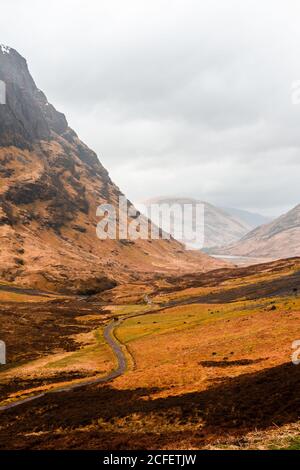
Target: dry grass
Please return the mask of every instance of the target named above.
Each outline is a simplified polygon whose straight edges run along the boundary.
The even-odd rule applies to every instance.
[[[288,262],[286,266],[273,265],[260,272],[237,270],[238,275],[230,281],[222,278],[227,274],[212,274],[210,287],[207,275],[202,280],[198,276],[181,279],[177,292],[171,280],[155,281],[149,295],[164,306],[158,310],[157,304],[133,303],[132,298],[142,294],[142,287],[131,285],[127,305],[125,300],[126,292],[120,288],[110,294],[113,300],[98,314],[92,304],[83,305],[72,318],[86,329],[102,318],[106,320],[115,315],[125,319],[116,332],[117,339],[125,344],[133,361],[127,373],[110,384],[95,386],[57,396],[49,396],[16,412],[19,419],[14,426],[4,419],[0,433],[0,447],[43,449],[83,448],[98,449],[209,449],[224,448],[241,449],[294,448],[298,447],[300,401],[298,394],[300,383],[300,368],[291,365],[292,342],[300,337],[300,297],[293,290],[300,263]],[[69,338],[80,340],[82,349],[67,352],[49,365],[63,377],[63,371],[94,367],[97,361],[105,361],[101,342],[97,345],[90,343],[93,327],[89,332],[75,332]],[[203,298],[212,294],[218,298],[219,302],[204,302]],[[179,303],[169,306],[170,299]],[[188,299],[196,303],[184,304]]]
[[[74,352],[63,352],[50,354],[40,359],[11,367],[1,373],[2,397],[3,403],[9,403],[42,391],[54,390],[63,386],[78,383],[90,376],[100,377],[105,376],[116,367],[116,360],[112,351],[106,343],[103,336],[103,329],[99,329],[87,334],[77,335],[78,350]],[[16,384],[12,389],[9,386],[11,379]]]
[[[144,387],[152,386],[166,389],[165,393],[171,394],[206,388],[211,381],[238,375],[242,373],[258,371],[290,360],[292,342],[300,336],[300,299],[278,300],[275,311],[270,310],[274,305],[270,299],[265,299],[260,308],[255,302],[208,306],[202,305],[183,306],[170,309],[160,313],[126,320],[117,331],[118,338],[128,346],[135,359],[136,370],[117,380],[117,384],[125,388],[133,386]],[[223,366],[218,367],[218,362],[226,362]]]

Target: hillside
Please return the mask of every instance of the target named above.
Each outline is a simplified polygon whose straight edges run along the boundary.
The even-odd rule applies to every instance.
[[[300,298],[297,293],[300,277],[300,259],[290,259],[262,265],[236,269],[223,269],[206,273],[163,277],[144,283],[128,283],[105,292],[100,306],[99,299],[55,298],[27,291],[16,289],[13,295],[5,285],[0,290],[0,318],[3,338],[8,346],[8,365],[0,369],[1,388],[0,393],[1,424],[0,433],[0,449],[92,449],[96,450],[169,449],[261,449],[299,447],[299,400],[300,368],[291,363],[292,343],[300,337]],[[121,364],[107,339],[107,330],[121,343],[124,359]],[[143,300],[145,290],[151,300],[151,306]],[[3,411],[3,407],[20,403],[14,408]],[[25,403],[19,402],[35,396],[35,400]],[[63,388],[64,393],[55,393]]]
[[[225,246],[214,251],[214,253],[222,255],[235,256],[276,259],[286,258],[300,256],[300,204],[290,211],[270,223],[257,228],[248,234],[239,242],[228,247]]]
[[[147,207],[149,207],[153,204],[167,204],[171,206],[179,204],[182,208],[186,204],[190,204],[194,207],[198,204],[204,204],[204,243],[203,248],[209,248],[219,246],[228,245],[240,239],[253,228],[251,225],[240,218],[230,214],[224,210],[216,207],[209,203],[189,198],[174,198],[160,197],[145,201],[143,204]],[[183,240],[188,246],[197,247],[196,243],[191,243],[187,240]],[[164,230],[166,226],[163,219],[161,226]],[[180,223],[175,219],[175,225]],[[157,224],[160,221],[154,220]],[[198,230],[202,230],[201,226]]]
[[[18,284],[53,290],[71,290],[81,292],[104,289],[121,280],[162,272],[198,270],[208,270],[221,264],[200,253],[186,253],[181,245],[173,240],[139,240],[126,243],[122,240],[99,240],[96,235],[96,227],[99,220],[96,216],[96,208],[103,203],[110,203],[116,208],[121,191],[111,180],[107,171],[101,164],[96,154],[85,145],[68,125],[66,118],[51,105],[42,91],[38,89],[29,72],[25,59],[10,47],[0,47],[0,80],[6,83],[6,104],[0,104],[0,259],[1,263],[0,278]]]

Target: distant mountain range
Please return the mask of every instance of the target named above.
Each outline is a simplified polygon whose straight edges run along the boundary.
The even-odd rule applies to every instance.
[[[222,209],[227,213],[230,214],[237,219],[242,221],[254,229],[260,226],[271,222],[273,219],[270,217],[265,216],[260,214],[247,211],[239,209],[223,207]]]
[[[231,244],[236,242],[246,235],[250,231],[261,223],[265,223],[269,221],[266,217],[248,212],[244,210],[219,208],[209,203],[190,198],[160,197],[144,201],[143,204],[148,208],[153,204],[167,204],[170,206],[177,204],[181,206],[188,204],[195,206],[197,204],[204,204],[204,244],[202,248],[207,249]],[[196,243],[191,243],[187,240],[183,240],[188,247],[199,248]],[[160,225],[163,230],[168,230],[168,226],[167,221],[162,220]],[[180,222],[175,219],[175,226]],[[159,223],[158,219],[153,222]]]
[[[224,246],[212,251],[215,255],[237,256],[259,258],[279,259],[300,256],[300,204],[287,213],[276,219],[270,223],[257,228],[246,235],[238,242],[234,243],[229,246]]]

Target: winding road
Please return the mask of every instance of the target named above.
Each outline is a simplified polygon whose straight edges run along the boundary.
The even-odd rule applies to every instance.
[[[158,308],[144,312],[135,313],[116,320],[112,320],[104,329],[103,334],[106,342],[111,348],[117,360],[117,367],[107,375],[103,377],[90,379],[74,384],[62,386],[45,392],[10,403],[6,405],[0,406],[0,412],[12,409],[32,401],[35,401],[47,395],[70,391],[90,385],[102,383],[107,383],[125,373],[127,368],[127,363],[123,348],[117,340],[114,333],[115,328],[121,325],[126,320],[130,318],[138,317],[150,314],[156,314],[162,311],[177,305],[183,305],[196,303],[200,300],[196,298],[192,300],[186,300],[181,302],[175,301],[171,302],[160,308]],[[41,291],[35,291],[31,289],[11,288],[8,290],[15,292],[29,293],[31,294],[40,295]],[[0,286],[0,290],[6,290],[7,286]]]
[[[125,373],[127,366],[126,358],[123,350],[121,346],[118,342],[115,337],[114,331],[116,327],[120,325],[126,318],[117,321],[113,320],[105,327],[104,332],[104,337],[107,343],[113,351],[118,362],[117,368],[104,377],[92,379],[75,384],[66,386],[45,392],[8,404],[9,405],[0,406],[0,412],[8,410],[22,405],[23,404],[34,401],[47,395],[51,394],[71,391],[75,389],[81,388],[89,385],[108,382],[116,378]]]

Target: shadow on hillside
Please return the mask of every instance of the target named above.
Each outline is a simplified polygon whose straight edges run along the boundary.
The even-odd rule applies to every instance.
[[[289,296],[297,296],[300,279],[300,271],[283,276],[276,279],[254,280],[250,283],[246,285],[240,285],[230,289],[226,289],[200,296],[192,299],[180,301],[170,301],[168,306],[182,305],[196,303],[227,303],[236,301],[241,299],[250,300],[256,300],[268,297]],[[220,270],[221,271],[206,273],[203,276],[204,280],[199,277],[192,278],[182,286],[182,289],[193,287],[218,287],[220,282],[225,280],[226,271]],[[230,279],[236,279],[244,272],[253,273],[255,266],[234,271]]]
[[[50,395],[31,405],[25,405],[17,410],[1,413],[0,448],[104,448],[116,449],[159,448],[184,439],[196,445],[203,443],[210,434],[219,437],[230,434],[236,435],[257,429],[262,430],[275,424],[280,425],[298,421],[300,411],[300,368],[291,364],[286,364],[256,373],[250,373],[230,379],[201,392],[185,394],[173,397],[148,399],[158,389],[117,390],[108,386],[102,387],[89,387],[85,389],[59,395]],[[132,424],[119,433],[117,419],[130,420],[134,414],[146,422],[151,412],[151,421],[148,431],[144,431]],[[162,421],[174,424],[173,430],[165,431],[159,427]],[[92,425],[92,429],[81,432],[75,428]],[[52,434],[55,429],[63,429],[64,433],[60,435]],[[203,429],[196,431],[198,422],[203,422]],[[33,432],[46,432],[38,436],[29,436]],[[183,428],[190,422],[188,430]]]
[[[199,362],[199,365],[206,368],[214,367],[219,368],[217,367],[223,368],[239,366],[246,366],[256,364],[261,362],[265,360],[266,359],[258,359],[254,360],[250,359],[243,359],[239,360],[234,360],[208,361],[203,361]]]

